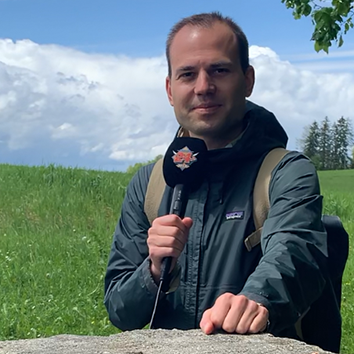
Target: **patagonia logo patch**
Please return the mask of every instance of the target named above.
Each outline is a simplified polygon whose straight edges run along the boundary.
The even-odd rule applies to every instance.
[[[226,220],[242,220],[244,217],[244,211],[234,211],[226,213]]]

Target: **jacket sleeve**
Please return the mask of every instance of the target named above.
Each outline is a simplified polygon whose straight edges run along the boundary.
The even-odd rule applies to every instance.
[[[145,195],[149,177],[152,169],[151,165],[141,168],[133,178],[128,186],[126,195],[122,205],[121,216],[117,225],[114,235],[105,278],[105,295],[104,302],[108,312],[110,321],[117,327],[122,330],[142,329],[149,321],[151,316],[157,290],[157,287],[151,276],[148,255],[148,249],[146,241],[147,237],[147,232],[150,226],[144,211],[144,205]]]
[[[322,210],[322,201],[317,174],[314,165],[304,156],[294,151],[284,157],[273,172],[269,188],[270,206],[268,217],[264,224],[261,239],[262,257],[257,267],[248,279],[241,293],[250,299],[264,304],[269,309],[270,319],[270,332],[276,335],[283,330],[294,325],[299,318],[306,313],[310,306],[320,295],[325,285],[327,277],[327,244],[326,233],[321,220]]]

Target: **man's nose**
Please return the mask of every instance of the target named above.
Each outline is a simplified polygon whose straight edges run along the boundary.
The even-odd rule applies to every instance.
[[[195,94],[200,95],[210,94],[215,92],[215,86],[211,79],[210,75],[208,73],[204,72],[200,72],[195,82]]]

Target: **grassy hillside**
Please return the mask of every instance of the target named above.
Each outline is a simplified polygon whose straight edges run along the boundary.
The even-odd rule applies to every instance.
[[[344,226],[350,236],[349,257],[343,279],[342,315],[343,321],[343,327],[342,348],[341,352],[346,353],[354,353],[354,251],[353,247],[354,241],[354,170],[348,170],[344,171],[320,171],[319,174],[322,192],[324,196],[324,213],[340,216]]]
[[[129,178],[126,174],[49,167],[19,167],[1,164],[0,173],[0,313],[1,322],[0,339],[30,338],[61,333],[92,334],[109,334],[116,331],[109,323],[103,305],[103,279],[113,232]]]
[[[132,174],[69,169],[51,166],[43,167],[33,167],[0,165],[0,328],[0,339],[31,338],[62,333],[106,335],[118,332],[109,322],[103,304],[103,278],[114,229],[128,182]],[[332,171],[319,173],[323,192],[325,199],[325,213],[340,215],[349,233],[354,237],[354,171]],[[354,353],[354,259],[352,248],[343,283],[343,325],[344,331],[342,352],[347,353]]]

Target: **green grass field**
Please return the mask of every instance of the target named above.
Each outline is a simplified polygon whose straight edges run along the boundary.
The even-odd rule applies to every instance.
[[[109,322],[103,304],[103,280],[113,233],[127,185],[132,174],[70,169],[51,166],[43,167],[33,167],[0,165],[0,340],[24,338],[34,338],[64,333],[94,335],[106,335],[118,332]],[[339,215],[353,240],[354,234],[354,170],[321,172],[320,176],[322,191],[325,197],[325,213]],[[350,255],[343,281],[343,328],[342,353],[354,353],[354,253],[351,245]]]
[[[354,353],[354,251],[353,247],[354,239],[354,170],[347,170],[345,171],[321,171],[319,174],[322,192],[324,196],[324,213],[340,216],[344,226],[350,236],[349,255],[343,279],[342,304],[342,316],[343,322],[342,327],[343,331],[341,353]]]

